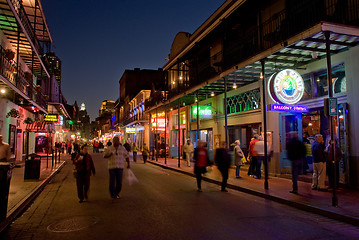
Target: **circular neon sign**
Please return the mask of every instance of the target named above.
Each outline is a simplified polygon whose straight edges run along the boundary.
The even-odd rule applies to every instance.
[[[293,70],[289,69],[285,69],[271,76],[268,82],[268,90],[272,99],[276,102],[287,104],[294,104],[300,101],[304,93],[304,82],[302,78],[299,73]]]

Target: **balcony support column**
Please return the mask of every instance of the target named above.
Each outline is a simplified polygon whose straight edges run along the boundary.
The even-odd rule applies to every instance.
[[[181,146],[180,141],[181,130],[180,127],[180,102],[182,101],[178,100],[178,167],[180,167],[180,161],[181,151],[180,144]]]
[[[228,78],[224,77],[224,91],[225,89],[224,96],[224,106],[225,122],[225,136],[226,148],[229,149],[229,144],[228,133],[227,116],[228,118],[227,113],[227,79]]]
[[[265,176],[264,187],[266,190],[269,188],[268,183],[268,156],[267,151],[268,153],[267,146],[267,126],[266,107],[266,97],[265,70],[265,62],[263,58],[261,61],[262,70],[261,71],[262,80],[262,96],[263,100],[262,101],[263,105],[262,106],[263,120],[264,148],[264,161],[263,163],[265,172]]]

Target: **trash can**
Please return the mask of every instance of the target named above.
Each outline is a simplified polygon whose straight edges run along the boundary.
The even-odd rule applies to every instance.
[[[25,161],[24,180],[31,179],[38,180],[40,177],[40,170],[41,160],[41,156],[40,156],[36,154],[30,154],[29,157],[29,159]]]
[[[0,222],[6,219],[7,211],[8,200],[9,190],[11,175],[12,175],[11,164],[9,163],[4,162],[0,162]]]

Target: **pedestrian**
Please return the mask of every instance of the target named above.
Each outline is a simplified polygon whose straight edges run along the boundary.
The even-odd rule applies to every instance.
[[[11,152],[9,144],[8,144],[4,142],[3,141],[3,137],[4,136],[0,135],[0,162],[9,162],[11,156]]]
[[[142,155],[144,163],[146,163],[148,157],[149,151],[148,147],[147,147],[146,143],[143,143],[142,151]]]
[[[129,154],[128,152],[120,143],[119,137],[115,136],[114,138],[113,136],[113,145],[108,147],[105,151],[104,156],[104,158],[108,158],[109,179],[109,189],[111,197],[113,200],[117,198],[119,198],[119,194],[121,191],[122,187],[122,183],[124,163],[126,160],[127,164],[127,168],[130,168]]]
[[[67,144],[67,152],[70,156],[72,153],[72,145],[71,141],[68,141]]]
[[[95,141],[93,147],[94,145],[94,149],[96,153],[99,153],[99,146],[100,146],[98,141]]]
[[[194,154],[195,165],[194,170],[195,176],[196,174],[198,192],[202,192],[201,183],[202,178],[202,174],[206,173],[206,167],[211,164],[209,162],[208,152],[206,148],[205,147],[205,142],[201,141],[198,142],[198,147],[195,149]]]
[[[187,139],[186,144],[183,145],[183,151],[185,154],[188,168],[189,166],[190,168],[190,162],[194,151],[194,147],[191,141],[191,139]]]
[[[66,146],[65,142],[62,142],[61,145],[61,153],[63,153],[64,155],[65,150],[65,146]]]
[[[228,192],[226,189],[227,185],[228,175],[228,170],[230,166],[231,162],[231,158],[228,151],[226,142],[222,142],[222,146],[216,150],[215,161],[220,172],[221,172],[222,178],[221,191],[224,192]]]
[[[126,141],[123,146],[124,146],[128,153],[129,152],[131,151],[131,147],[128,141]]]
[[[132,147],[133,157],[133,161],[136,162],[137,158],[137,152],[138,146],[137,148],[136,142],[134,142]]]
[[[255,142],[253,149],[253,153],[256,157],[257,164],[256,165],[256,169],[255,173],[254,178],[259,179],[261,179],[261,167],[262,163],[265,159],[265,153],[263,137],[261,136],[260,135],[257,142]],[[267,144],[267,156],[270,156],[270,147],[268,141]]]
[[[329,182],[329,189],[333,189],[335,186],[335,188],[339,186],[339,164],[343,156],[342,152],[340,148],[336,142],[336,137],[334,141],[335,151],[335,160],[333,164],[331,151],[331,147],[330,143],[328,147],[325,151],[327,156],[327,161],[326,165],[328,178]],[[334,170],[335,172],[335,180],[334,177]]]
[[[326,169],[325,147],[323,137],[320,133],[315,136],[315,140],[313,144],[311,149],[312,151],[313,163],[314,161],[313,173],[312,190],[324,191],[328,191],[325,187]]]
[[[88,200],[88,193],[90,185],[90,180],[91,172],[95,177],[95,169],[93,161],[91,156],[88,152],[88,150],[87,145],[82,145],[81,150],[77,155],[74,160],[74,163],[76,171],[76,178],[77,190],[79,201],[81,204],[84,200]]]
[[[258,141],[259,135],[257,134],[255,134],[251,140],[249,146],[249,154],[248,158],[250,159],[250,165],[248,171],[248,176],[254,176],[256,172],[257,161],[257,157],[253,151],[254,146],[257,141]]]
[[[240,140],[236,140],[235,142],[234,153],[234,161],[236,168],[236,178],[241,178],[240,173],[240,168],[243,164],[243,162],[242,160],[244,156],[244,154],[240,147]]]
[[[304,143],[298,139],[298,135],[297,132],[293,132],[289,133],[290,137],[290,139],[286,146],[287,154],[288,159],[291,161],[292,169],[292,191],[289,192],[291,193],[298,194],[298,186],[297,182],[298,178],[298,175],[303,174],[304,170],[304,162],[306,162],[306,147]]]

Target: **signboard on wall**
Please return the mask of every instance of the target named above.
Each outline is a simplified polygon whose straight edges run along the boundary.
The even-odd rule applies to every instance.
[[[291,104],[289,105],[295,104],[300,101],[304,93],[304,82],[300,74],[294,70],[290,69],[286,69],[274,74],[270,78],[268,82],[268,90],[269,94],[274,102],[284,104]]]
[[[197,113],[199,112],[199,118],[202,119],[211,119],[213,116],[212,106],[204,105],[206,106],[198,106],[198,109],[200,110],[197,110],[197,106],[196,105],[192,105],[192,119],[196,119],[197,117]]]

